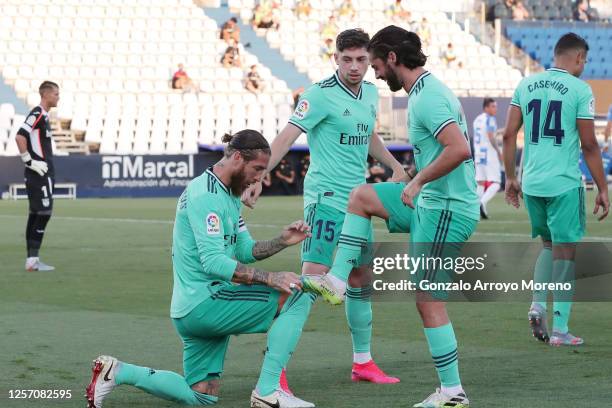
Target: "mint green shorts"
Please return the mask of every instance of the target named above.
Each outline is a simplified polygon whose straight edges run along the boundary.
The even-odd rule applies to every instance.
[[[385,182],[381,183],[372,184],[373,188],[382,204],[390,217],[386,221],[387,228],[390,233],[406,233],[410,232],[410,227],[414,211],[413,209],[402,202],[401,196],[406,183],[394,182]]]
[[[555,243],[575,243],[580,241],[584,235],[586,222],[584,190],[583,186],[578,188],[572,189],[561,195],[553,197],[538,197],[524,194],[524,200],[530,220],[532,228],[532,237],[541,236],[543,240]]]
[[[278,304],[279,292],[274,289],[261,285],[230,285],[224,284],[210,297],[202,302],[188,314],[181,318],[173,319],[173,323],[183,342],[183,359],[184,375],[189,385],[208,380],[219,378],[223,371],[224,362],[230,336],[235,334],[264,333],[268,331],[276,315]]]
[[[326,204],[317,203],[308,205],[304,210],[304,218],[306,222],[311,228],[312,236],[303,241],[301,251],[301,258],[302,262],[310,262],[324,265],[328,267],[332,267],[334,256],[334,252],[336,248],[342,228],[345,216],[345,212],[339,210]],[[374,242],[374,235],[371,226],[368,238],[368,242]]]
[[[438,259],[446,260],[450,258],[455,259],[459,257],[464,243],[468,241],[476,228],[478,221],[463,215],[448,210],[428,209],[417,205],[411,225],[410,248],[410,256],[415,257],[421,257],[431,259],[425,265],[417,270],[412,276],[413,281],[420,287],[421,283],[448,283],[456,280],[455,270],[440,267],[440,263],[433,260]],[[443,300],[449,296],[445,290],[423,290],[436,299]]]

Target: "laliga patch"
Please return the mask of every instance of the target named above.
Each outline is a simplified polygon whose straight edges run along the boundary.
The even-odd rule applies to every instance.
[[[589,113],[592,115],[596,114],[595,113],[594,98],[591,98],[590,102],[589,103]]]
[[[308,100],[304,99],[299,102],[299,103],[295,110],[294,115],[295,116],[300,119],[304,119],[306,116],[308,112],[309,108],[309,104]]]
[[[209,213],[206,218],[206,222],[207,232],[210,235],[216,235],[220,234],[220,220],[217,214],[213,213]]]

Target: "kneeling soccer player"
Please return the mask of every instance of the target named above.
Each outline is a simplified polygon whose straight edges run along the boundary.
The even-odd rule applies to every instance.
[[[296,346],[309,313],[314,295],[302,292],[300,277],[292,272],[268,272],[243,265],[272,256],[284,248],[301,242],[310,234],[308,226],[302,221],[294,222],[283,230],[279,237],[268,241],[253,241],[240,214],[240,195],[247,186],[259,180],[266,169],[270,156],[269,144],[261,134],[252,130],[244,130],[223,139],[228,143],[222,159],[190,183],[178,200],[173,236],[173,260],[174,282],[171,312],[173,323],[184,344],[183,359],[184,377],[176,373],[132,365],[109,356],[101,356],[94,360],[92,380],[86,391],[89,408],[100,408],[108,395],[116,386],[127,384],[164,399],[194,406],[213,404],[217,402],[225,355],[231,334],[262,333],[268,332],[267,347],[259,379],[251,397],[250,406],[286,408],[311,407],[315,405],[282,391],[279,384],[280,373]]]

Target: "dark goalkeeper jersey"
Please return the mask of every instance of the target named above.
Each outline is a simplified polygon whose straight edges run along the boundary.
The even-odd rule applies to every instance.
[[[27,149],[33,160],[45,161],[48,166],[48,176],[54,177],[54,169],[52,157],[53,153],[52,148],[52,136],[48,113],[40,106],[36,106],[28,115],[25,121],[19,129],[17,134],[21,135],[27,139]],[[26,167],[26,173],[37,174]]]

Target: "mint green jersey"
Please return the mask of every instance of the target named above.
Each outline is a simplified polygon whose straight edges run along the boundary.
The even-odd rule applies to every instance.
[[[579,167],[580,141],[576,120],[594,120],[594,100],[591,88],[587,83],[575,77],[564,69],[552,68],[543,72],[524,78],[515,90],[511,103],[521,109],[524,126],[524,151],[522,181],[523,192],[532,196],[551,197],[560,195],[581,185],[581,173]]]
[[[212,294],[208,287],[212,284],[229,285],[238,262],[245,263],[255,262],[252,252],[254,242],[240,214],[241,206],[240,198],[233,195],[210,168],[190,182],[178,200],[173,235],[172,259],[174,280],[171,307],[171,318],[182,318]]]
[[[466,142],[469,146],[466,120],[460,102],[450,89],[428,71],[421,74],[408,93],[408,126],[409,140],[413,147],[416,167],[420,171],[431,164],[443,151],[443,147],[437,140],[438,134],[449,124],[456,123],[464,134]],[[463,162],[456,168],[446,175],[428,183],[422,188],[417,204],[424,208],[440,210],[447,210],[461,214],[472,219],[480,220],[479,203],[476,188],[474,160],[470,159]]]
[[[375,126],[378,102],[378,93],[375,85],[366,81],[362,82],[359,92],[355,94],[341,82],[337,73],[331,77],[313,85],[304,92],[289,122],[306,133],[310,152],[310,165],[304,183],[304,207],[318,202],[320,197],[325,197],[325,203],[343,212],[347,210],[349,193],[356,186],[365,183],[368,153],[371,136]]]

